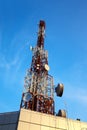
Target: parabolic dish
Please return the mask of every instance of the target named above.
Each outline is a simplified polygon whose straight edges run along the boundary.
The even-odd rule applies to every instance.
[[[30,46],[30,50],[32,51],[32,46]]]
[[[32,97],[32,95],[28,92],[27,92],[24,94],[23,101],[28,102]]]
[[[49,67],[46,63],[45,66],[45,68],[48,72],[50,68]]]

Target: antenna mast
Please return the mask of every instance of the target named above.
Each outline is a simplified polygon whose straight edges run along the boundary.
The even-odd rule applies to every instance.
[[[30,69],[28,69],[26,74],[24,86],[25,87],[25,91],[22,96],[21,104],[21,108],[23,108],[28,109],[40,112],[54,115],[54,89],[53,78],[52,76],[48,74],[49,69],[48,60],[48,52],[44,49],[44,45],[45,29],[45,22],[41,20],[39,23],[39,27],[38,36],[36,47],[30,47],[33,53],[32,57],[32,61],[31,64]],[[61,97],[62,93],[60,94],[60,89],[56,88],[57,93],[58,91],[57,95],[59,95],[59,93]]]

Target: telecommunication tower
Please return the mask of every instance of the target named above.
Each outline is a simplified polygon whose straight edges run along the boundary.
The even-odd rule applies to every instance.
[[[39,28],[37,42],[36,47],[32,47],[32,45],[30,48],[33,54],[32,56],[32,60],[31,64],[30,69],[28,69],[26,74],[24,86],[25,90],[25,92],[23,92],[22,97],[21,103],[20,107],[23,108],[32,110],[40,112],[54,115],[55,111],[54,102],[54,92],[58,93],[57,94],[57,96],[62,96],[63,92],[63,84],[58,84],[56,88],[54,86],[53,78],[52,76],[48,74],[49,68],[50,70],[48,63],[48,53],[44,48],[45,29],[46,25],[45,26],[45,21],[41,20],[40,20],[39,24]]]

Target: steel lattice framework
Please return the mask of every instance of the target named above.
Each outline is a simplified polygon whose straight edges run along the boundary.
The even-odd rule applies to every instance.
[[[50,114],[54,114],[54,87],[53,78],[52,76],[48,74],[49,69],[48,62],[48,52],[44,49],[44,45],[45,29],[45,22],[41,20],[39,23],[39,27],[37,43],[36,47],[32,48],[34,47],[29,48],[33,51],[31,52],[33,52],[31,65],[30,69],[28,69],[26,74],[24,86],[25,87],[25,91],[22,96],[21,107],[23,107],[27,109],[30,109],[36,111]]]

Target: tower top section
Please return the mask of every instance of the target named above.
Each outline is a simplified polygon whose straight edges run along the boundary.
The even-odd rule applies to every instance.
[[[38,37],[37,42],[37,46],[41,48],[44,48],[44,42],[45,30],[45,25],[46,27],[45,22],[46,21],[40,20],[39,25]]]

